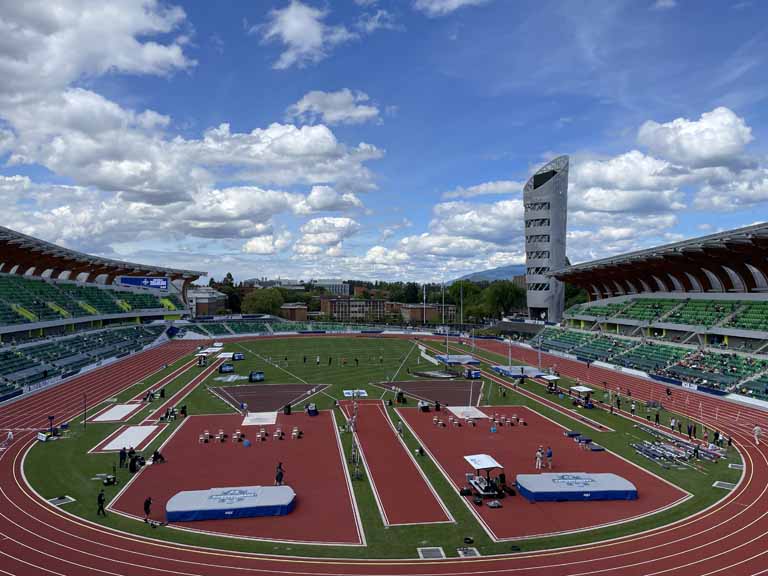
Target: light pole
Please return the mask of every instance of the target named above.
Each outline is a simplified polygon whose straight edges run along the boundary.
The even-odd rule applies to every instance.
[[[84,430],[86,429],[87,425],[87,393],[83,392],[83,426]]]

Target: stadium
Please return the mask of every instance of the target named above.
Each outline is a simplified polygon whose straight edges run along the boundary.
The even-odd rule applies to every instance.
[[[755,427],[765,425],[768,398],[768,318],[768,225],[762,224],[547,272],[547,278],[585,288],[590,301],[567,309],[560,324],[526,321],[530,338],[514,340],[452,332],[290,321],[267,315],[191,318],[187,292],[205,272],[148,266],[89,256],[3,228],[0,276],[0,421],[3,506],[0,527],[2,574],[515,574],[756,574],[765,568],[767,457]]]

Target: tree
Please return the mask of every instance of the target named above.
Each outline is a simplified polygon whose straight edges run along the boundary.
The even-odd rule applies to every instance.
[[[405,284],[404,293],[404,297],[405,303],[417,303],[421,301],[419,287],[417,283],[413,282],[409,282]]]
[[[587,291],[573,284],[565,283],[565,308],[566,310],[574,305],[584,303],[588,301],[588,296]]]
[[[284,301],[279,289],[273,288],[269,289],[261,289],[250,292],[245,298],[242,303],[242,311],[247,314],[256,313],[265,313],[274,315],[278,313]]]
[[[526,300],[526,294],[524,290],[510,281],[505,280],[494,282],[485,290],[483,294],[487,309],[492,316],[500,316],[509,314],[512,310],[524,308]]]

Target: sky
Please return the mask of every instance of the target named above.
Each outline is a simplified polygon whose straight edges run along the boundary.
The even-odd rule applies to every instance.
[[[768,2],[714,0],[551,1],[469,0],[200,0],[29,0],[0,3],[0,225],[89,253],[149,264],[206,271],[213,277],[341,278],[440,281],[496,266],[524,263],[522,186],[534,171],[557,154],[570,155],[567,254],[575,263],[768,220]]]

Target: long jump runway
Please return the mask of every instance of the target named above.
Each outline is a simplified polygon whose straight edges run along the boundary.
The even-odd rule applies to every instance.
[[[609,452],[592,452],[581,449],[574,441],[563,434],[563,428],[526,407],[498,407],[480,409],[490,415],[518,416],[527,422],[528,426],[500,426],[495,434],[490,432],[490,420],[479,420],[477,426],[439,427],[432,422],[436,412],[423,413],[415,409],[398,409],[398,414],[402,416],[457,489],[466,485],[465,473],[473,472],[463,457],[470,454],[487,453],[504,466],[508,484],[513,484],[517,473],[535,474],[535,451],[540,446],[553,448],[553,472],[613,472],[633,482],[638,489],[639,499],[632,501],[571,502],[544,502],[530,503],[519,495],[502,499],[502,508],[476,507],[467,500],[468,505],[495,540],[520,539],[582,530],[627,521],[665,509],[688,498],[688,494],[652,474]]]
[[[371,478],[372,487],[385,524],[389,526],[449,522],[453,522],[453,519],[408,451],[407,447],[401,442],[386,413],[382,401],[358,401],[355,434]],[[341,401],[341,407],[348,419],[353,416],[353,401]]]
[[[189,416],[162,450],[166,462],[143,469],[111,503],[109,508],[124,515],[141,518],[144,499],[150,494],[153,499],[153,520],[164,520],[165,503],[178,491],[257,485],[273,485],[277,463],[282,461],[285,472],[285,483],[295,490],[297,496],[295,510],[284,516],[199,521],[171,524],[184,529],[243,538],[323,544],[358,545],[362,543],[362,535],[331,411],[324,411],[314,418],[304,414],[280,415],[275,426],[265,426],[269,438],[264,441],[254,441],[260,426],[242,426],[243,415],[230,415]],[[205,429],[215,435],[222,428],[229,437],[223,442],[199,443],[199,436]],[[239,428],[252,443],[250,447],[231,441],[232,433]],[[291,429],[297,426],[305,435],[300,439],[291,439]],[[275,428],[281,428],[286,436],[281,441],[272,437]]]
[[[444,406],[475,406],[479,403],[484,386],[481,380],[411,380],[409,381],[399,381],[376,384],[380,387],[390,390],[393,386],[399,388],[409,396],[433,402],[439,402]]]
[[[247,404],[249,412],[271,412],[282,410],[285,405],[293,405],[326,388],[328,385],[288,384],[246,384],[237,386],[213,387],[212,390],[220,395],[223,399],[239,409],[241,404]]]

